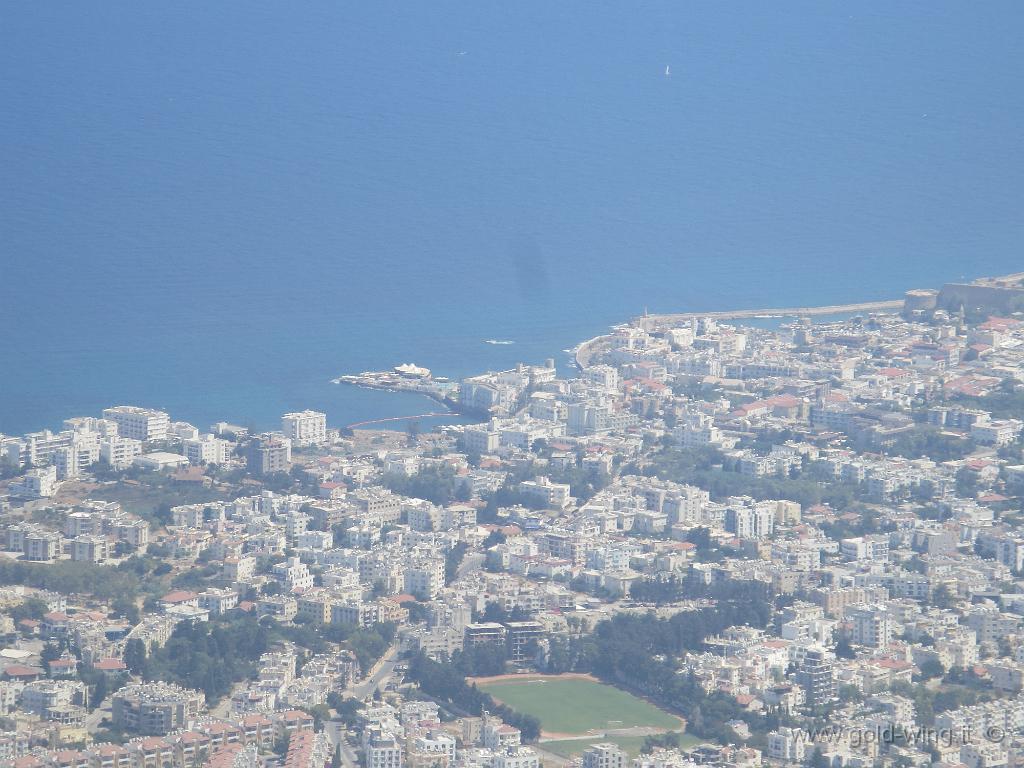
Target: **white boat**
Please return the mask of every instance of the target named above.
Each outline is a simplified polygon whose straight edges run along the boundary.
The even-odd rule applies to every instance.
[[[484,343],[492,345],[511,345],[515,343],[514,341],[510,340],[503,340],[487,339]]]
[[[670,66],[666,66],[664,74],[668,78],[671,74],[670,70]]]

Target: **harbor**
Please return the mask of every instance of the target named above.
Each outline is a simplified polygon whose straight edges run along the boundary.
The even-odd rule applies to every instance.
[[[408,363],[399,365],[388,371],[368,371],[352,375],[343,375],[331,380],[333,384],[341,384],[386,391],[412,393],[427,396],[454,412],[460,411],[458,399],[459,384],[444,377],[433,377],[429,369]]]

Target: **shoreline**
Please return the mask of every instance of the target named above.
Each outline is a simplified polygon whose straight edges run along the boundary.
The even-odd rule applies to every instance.
[[[631,318],[630,323],[641,323],[648,328],[679,323],[703,317],[719,319],[741,319],[750,318],[814,316],[875,311],[898,310],[903,307],[904,299],[892,299],[865,302],[805,307],[742,309],[717,311],[649,314]],[[612,334],[600,334],[582,342],[573,349],[572,353],[574,366],[581,371],[588,367],[594,349],[607,339],[611,338]]]

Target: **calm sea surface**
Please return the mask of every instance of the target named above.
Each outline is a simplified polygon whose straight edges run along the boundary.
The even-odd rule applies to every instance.
[[[332,424],[432,410],[429,400],[332,386],[331,376],[412,361],[451,376],[543,359],[648,307],[653,311],[828,303],[898,296],[906,288],[1023,269],[1024,4],[1017,2],[539,2],[142,2],[99,2],[4,3],[0,20],[0,433],[15,434],[123,402],[162,407],[203,427],[218,419],[269,427],[289,408],[324,408]]]

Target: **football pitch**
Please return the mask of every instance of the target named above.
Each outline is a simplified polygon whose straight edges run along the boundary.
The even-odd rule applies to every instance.
[[[500,702],[522,713],[535,716],[540,720],[545,734],[581,735],[596,731],[614,730],[638,727],[662,730],[678,729],[680,723],[678,719],[649,703],[626,692],[590,679],[575,677],[531,677],[521,679],[499,679],[491,681],[482,680],[477,682],[478,687]]]

